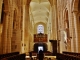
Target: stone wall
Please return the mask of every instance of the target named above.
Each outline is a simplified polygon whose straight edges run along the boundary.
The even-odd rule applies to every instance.
[[[66,0],[62,1],[64,0],[60,0],[58,1],[57,2],[57,7],[58,21],[58,33],[59,39],[61,42],[60,41],[61,51],[60,49],[61,52],[65,50],[66,51],[72,51],[79,52],[80,51],[79,46],[79,40],[80,42],[79,37],[79,27],[78,26],[80,25],[79,21],[78,17],[79,19],[78,13],[79,15],[78,9],[77,11],[78,7],[78,0],[72,1],[74,0]]]

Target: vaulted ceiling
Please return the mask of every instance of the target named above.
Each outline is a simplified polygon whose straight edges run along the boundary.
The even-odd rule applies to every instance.
[[[47,0],[31,0],[30,5],[30,13],[31,17],[30,15],[31,20],[35,21],[33,22],[35,23],[42,22],[47,23],[49,19],[50,11],[50,2]]]

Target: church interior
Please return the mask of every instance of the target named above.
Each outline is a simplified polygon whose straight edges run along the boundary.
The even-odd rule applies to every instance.
[[[41,49],[43,51],[45,60],[48,58],[52,60],[64,60],[64,59],[67,60],[76,59],[80,60],[80,36],[80,17],[80,0],[0,0],[0,54],[1,56],[7,54],[15,52],[19,52],[19,54],[23,54],[23,56],[21,55],[17,56],[17,57],[13,57],[13,59],[11,60],[15,60],[15,58],[21,58],[17,60],[20,60],[25,54],[27,60],[29,59],[30,60],[29,54],[31,51],[32,55],[32,58],[36,59],[37,55]],[[4,58],[6,58],[5,60],[8,60],[8,58],[4,57],[2,60],[4,60]],[[62,57],[63,57],[65,58],[62,59]],[[22,56],[22,57],[18,57],[20,56]],[[22,60],[24,60],[23,58]],[[73,55],[70,55],[71,54]]]

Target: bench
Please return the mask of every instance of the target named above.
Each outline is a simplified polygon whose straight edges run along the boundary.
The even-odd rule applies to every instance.
[[[68,52],[64,51],[61,53],[65,54],[77,56],[80,56],[80,53],[72,52]]]
[[[25,58],[26,54],[24,53],[25,54],[20,54],[8,57],[6,57],[0,60],[25,60]]]
[[[12,52],[12,53],[0,54],[0,60],[3,58],[15,55],[18,55],[20,53],[18,52]]]
[[[59,60],[80,60],[80,57],[71,55],[61,53],[57,53],[56,59]]]

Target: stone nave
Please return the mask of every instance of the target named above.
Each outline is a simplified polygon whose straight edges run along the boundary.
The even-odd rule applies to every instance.
[[[22,53],[26,53],[26,56],[28,56],[30,51],[31,52],[33,53],[33,56],[37,54],[35,52],[39,53],[38,52],[40,49],[44,51],[45,52],[45,56],[51,56],[55,57],[56,53],[62,53],[63,51],[72,52],[80,53],[80,35],[80,4],[80,0],[0,0],[0,54],[2,54],[14,52],[18,51],[18,52]]]

